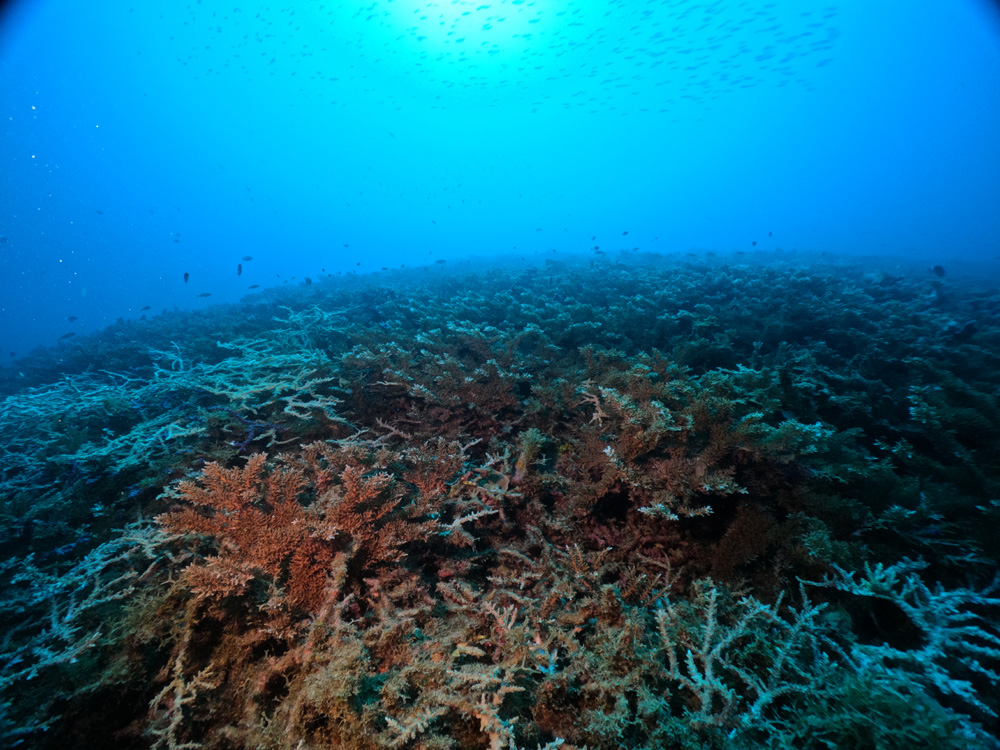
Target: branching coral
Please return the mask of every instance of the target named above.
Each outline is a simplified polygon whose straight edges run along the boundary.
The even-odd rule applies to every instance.
[[[992,596],[997,590],[997,582],[981,591],[965,588],[948,590],[939,584],[932,588],[921,579],[917,572],[928,567],[922,562],[906,560],[887,566],[866,564],[861,572],[847,571],[834,565],[836,575],[808,585],[833,589],[858,598],[869,619],[887,635],[900,626],[891,619],[902,614],[907,627],[915,628],[917,632],[902,643],[858,643],[853,645],[852,656],[859,670],[881,669],[906,674],[911,681],[956,701],[981,715],[995,717],[1000,707],[995,700],[988,706],[981,697],[983,685],[995,685],[1000,681],[1000,626],[997,619],[1000,597]],[[881,617],[890,622],[879,622]]]
[[[5,439],[2,575],[7,586],[0,728],[6,739],[56,747],[86,728],[96,746],[269,748],[544,749],[908,747],[926,739],[943,747],[989,747],[998,709],[990,689],[998,671],[997,596],[966,581],[994,566],[998,547],[987,531],[1000,481],[987,436],[1000,430],[991,373],[1000,365],[977,340],[997,335],[998,325],[983,315],[973,341],[937,337],[943,314],[920,303],[920,282],[846,269],[740,266],[649,257],[647,266],[613,265],[399,280],[394,290],[360,278],[319,284],[258,310],[245,337],[177,339],[149,330],[156,347],[118,373],[71,373],[59,382],[0,402]],[[136,511],[158,515],[160,533],[104,545],[111,524]],[[920,553],[930,565],[888,563]]]

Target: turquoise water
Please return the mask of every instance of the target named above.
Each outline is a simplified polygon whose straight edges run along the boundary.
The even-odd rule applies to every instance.
[[[925,256],[939,263],[982,258],[994,273],[1000,231],[1000,14],[987,2],[724,2],[467,2],[149,3],[24,0],[6,4],[0,19],[0,254],[0,346],[4,357],[145,314],[236,300],[254,283],[263,288],[337,271],[362,273],[475,256],[628,250],[659,252],[772,250]]]

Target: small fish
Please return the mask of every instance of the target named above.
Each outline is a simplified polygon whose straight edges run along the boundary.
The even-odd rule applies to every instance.
[[[68,332],[59,337],[59,341],[65,340],[70,338],[76,335],[74,332]]]
[[[312,281],[310,277],[305,277],[304,282],[307,285],[311,285],[312,283]]]
[[[78,318],[77,316],[69,316],[67,319],[68,322],[74,322],[79,319]]]
[[[622,234],[624,236],[628,235],[628,231],[623,231]]]
[[[238,264],[237,267],[237,273],[238,277],[241,276],[242,272],[242,264]]]
[[[242,259],[244,262],[248,262],[253,260],[253,256],[252,256],[246,255],[248,256],[243,256]]]
[[[197,297],[202,298],[206,298],[211,296],[211,293],[205,292],[198,295],[197,296]]]
[[[183,275],[184,283],[187,284],[189,279],[189,273],[185,272]]]
[[[946,272],[943,266],[939,265],[935,265],[929,269],[937,276],[940,277],[944,277]]]
[[[437,259],[436,261],[435,259],[435,264],[446,264],[446,259]]]
[[[757,242],[756,241],[752,241],[752,246],[756,246],[757,244]]]
[[[95,212],[99,215],[103,215],[103,211],[102,210],[98,210]]]
[[[0,236],[0,243],[5,243],[8,241],[8,237],[6,236]]]
[[[258,284],[254,284],[248,287],[250,289],[254,289],[259,288],[260,285]]]
[[[768,236],[770,239],[773,235],[773,232],[771,231],[769,231]]]
[[[151,309],[151,306],[147,306],[149,305],[142,307],[140,311],[142,312],[147,311]]]

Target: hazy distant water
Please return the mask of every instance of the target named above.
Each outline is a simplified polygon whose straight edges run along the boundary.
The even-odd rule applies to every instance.
[[[9,4],[0,19],[0,259],[0,348],[4,355],[144,314],[238,299],[252,284],[263,288],[335,272],[363,272],[513,252],[540,259],[559,252],[787,251],[918,256],[950,267],[985,260],[981,274],[993,273],[1000,246],[1000,22],[991,4],[969,0],[945,3],[847,2],[805,7],[798,2],[499,2],[271,4],[36,1]]]

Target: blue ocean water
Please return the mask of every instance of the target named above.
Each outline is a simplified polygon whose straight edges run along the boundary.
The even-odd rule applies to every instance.
[[[326,273],[366,273],[473,257],[604,251],[683,252],[784,252],[902,256],[996,275],[1000,243],[1000,11],[986,2],[698,2],[494,0],[262,3],[24,0],[5,4],[0,19],[0,345],[5,363],[39,345],[166,309],[192,309]]]

